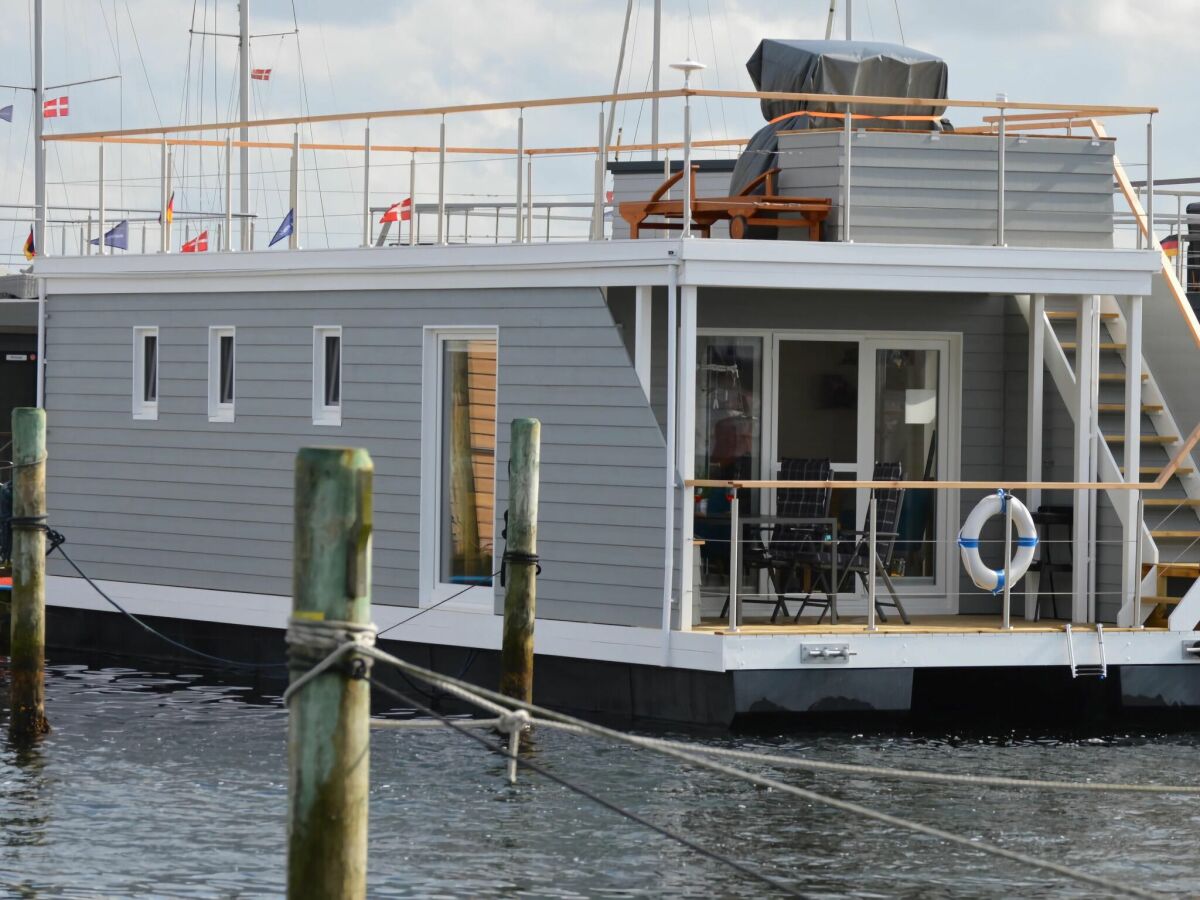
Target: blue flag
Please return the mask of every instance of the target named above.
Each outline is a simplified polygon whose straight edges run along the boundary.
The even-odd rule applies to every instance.
[[[122,220],[111,229],[105,233],[104,238],[105,245],[116,248],[126,250],[128,249],[128,220]],[[99,238],[94,238],[89,242],[93,245],[99,245]]]
[[[0,108],[0,120],[12,123],[13,109],[12,104],[4,107]]]
[[[290,209],[286,215],[275,233],[268,246],[272,246],[292,234],[294,230],[294,209]]]

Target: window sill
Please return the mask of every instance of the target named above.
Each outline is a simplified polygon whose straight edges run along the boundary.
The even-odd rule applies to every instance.
[[[133,420],[142,421],[157,421],[159,417],[157,406],[139,409],[132,412],[132,416]]]
[[[342,424],[342,418],[340,408],[335,410],[323,411],[314,415],[312,420],[314,426],[333,427],[340,427]]]
[[[208,419],[210,423],[231,423],[235,421],[235,415],[233,409],[225,410],[210,411]]]

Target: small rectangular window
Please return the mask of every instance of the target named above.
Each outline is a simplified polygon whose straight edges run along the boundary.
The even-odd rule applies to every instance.
[[[133,418],[145,420],[158,420],[158,328],[141,326],[133,328],[133,377],[132,410]]]
[[[319,425],[339,426],[341,422],[342,390],[342,336],[340,326],[319,326],[314,328],[313,349],[313,423]]]
[[[209,420],[213,422],[234,422],[234,412],[236,369],[236,346],[235,329],[231,327],[214,327],[210,329],[209,350],[209,366],[208,389]]]

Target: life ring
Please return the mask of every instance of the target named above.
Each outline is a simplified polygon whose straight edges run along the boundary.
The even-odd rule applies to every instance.
[[[1009,573],[1014,587],[1026,573],[1033,560],[1038,538],[1035,524],[1027,507],[1016,498],[1002,490],[983,498],[968,516],[959,533],[958,542],[964,567],[976,586],[996,594],[1004,590],[1005,582],[1005,571],[988,568],[982,561],[979,550],[980,541],[979,536],[986,521],[995,515],[1006,513],[1005,504],[1011,504],[1013,522],[1017,529],[1017,550],[1009,566]]]

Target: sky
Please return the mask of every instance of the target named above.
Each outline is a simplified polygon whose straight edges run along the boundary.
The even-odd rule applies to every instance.
[[[261,37],[253,42],[253,65],[273,69],[270,82],[256,82],[252,117],[428,106],[605,93],[613,86],[626,0],[249,0],[254,34],[300,30],[296,35]],[[1200,46],[1200,0],[956,0],[856,0],[854,37],[899,42],[939,55],[948,62],[950,97],[986,100],[1003,91],[1014,101],[1155,105],[1155,176],[1200,175],[1195,157],[1200,87],[1181,64]],[[48,93],[69,95],[71,115],[48,123],[54,133],[235,119],[236,40],[191,32],[237,30],[237,0],[45,0],[47,84],[122,74],[122,78]],[[751,90],[745,64],[760,39],[823,37],[828,0],[664,0],[663,65],[689,56],[706,63],[701,86]],[[301,242],[306,246],[350,245],[361,232],[361,154],[327,150],[304,158]],[[0,87],[0,106],[14,104],[13,123],[0,122],[0,204],[33,201],[30,93]],[[158,207],[158,163],[156,148],[126,148],[106,156],[106,206],[148,210]],[[96,147],[55,144],[49,150],[50,201],[66,219],[96,202]],[[177,207],[215,215],[222,209],[221,152],[187,150],[175,158]],[[446,176],[449,199],[507,200],[514,189],[515,164],[509,158],[456,159]],[[21,85],[31,81],[31,0],[0,0],[0,84]],[[595,106],[527,113],[527,146],[572,146],[596,143]],[[696,139],[746,137],[763,124],[754,101],[697,101],[694,118]],[[535,164],[535,195],[584,202],[592,195],[591,159],[575,156]],[[270,230],[286,204],[287,153],[255,151],[252,201]],[[505,111],[449,118],[448,143],[515,146],[515,114]],[[642,90],[649,82],[652,0],[636,0],[622,90]],[[408,154],[375,154],[372,204],[385,205],[408,196]],[[437,144],[437,119],[376,121],[372,142]],[[1120,156],[1135,179],[1145,174],[1145,119],[1112,120]],[[28,212],[6,209],[0,228],[0,266],[18,263]],[[649,139],[649,108],[633,102],[616,109],[623,143]],[[363,140],[362,121],[305,129],[301,139],[355,144]],[[417,202],[431,202],[436,194],[436,166],[426,157],[418,167]],[[662,138],[678,138],[681,125],[679,103],[664,104]],[[663,87],[679,86],[678,72],[663,70]],[[962,109],[949,115],[968,125],[976,116]],[[56,253],[63,231],[51,230],[51,250]],[[275,129],[270,138],[290,141],[289,129]]]

